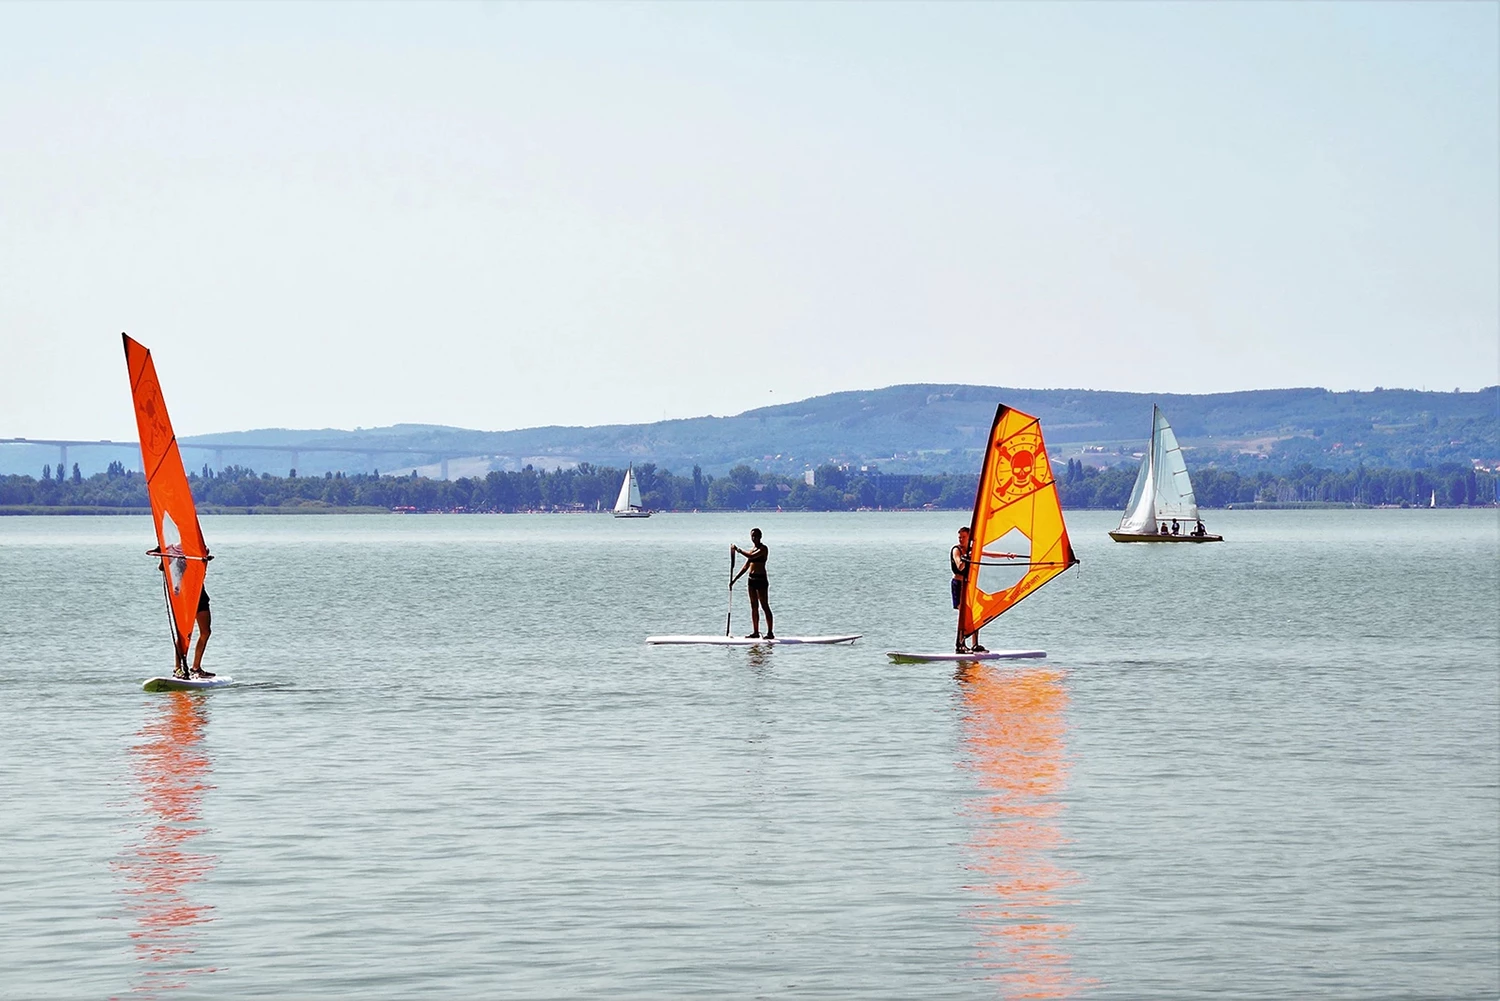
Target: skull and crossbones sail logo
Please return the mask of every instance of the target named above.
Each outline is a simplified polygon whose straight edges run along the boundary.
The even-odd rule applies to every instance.
[[[149,388],[149,394],[141,400],[141,408],[147,419],[144,425],[147,439],[146,444],[149,455],[158,456],[165,452],[170,443],[172,435],[158,387],[153,384]]]
[[[995,473],[992,479],[991,500],[993,507],[997,508],[1019,499],[1051,482],[1052,478],[1040,435],[1036,430],[1028,430],[1012,435],[996,444],[994,451]]]

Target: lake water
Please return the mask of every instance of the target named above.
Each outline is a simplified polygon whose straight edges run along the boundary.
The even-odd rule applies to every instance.
[[[1500,991],[1500,518],[1491,510],[1212,512],[1223,546],[1117,546],[1108,512],[1069,515],[1081,562],[985,632],[986,645],[1047,648],[1047,660],[981,666],[892,666],[885,650],[952,646],[946,550],[961,518],[952,514],[668,515],[635,522],[594,516],[224,517],[206,519],[215,627],[207,665],[241,682],[217,693],[144,695],[140,681],[171,666],[146,518],[0,518],[0,761],[5,807],[0,814],[0,996],[20,998],[374,997],[1495,998]],[[863,632],[853,648],[646,648],[647,634],[722,630],[728,545],[763,527],[780,633]],[[734,626],[749,624],[741,591]]]

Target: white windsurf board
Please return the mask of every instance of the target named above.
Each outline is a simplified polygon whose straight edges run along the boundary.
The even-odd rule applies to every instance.
[[[980,653],[913,653],[889,651],[888,656],[896,663],[943,662],[981,661],[1036,658],[1046,657],[1045,651],[1035,650],[996,650]]]
[[[184,679],[173,677],[157,677],[146,680],[143,684],[143,691],[148,692],[205,690],[229,686],[234,682],[230,676],[218,675],[211,678]]]
[[[818,645],[851,644],[863,634],[841,635],[797,637],[793,636],[779,637],[771,640],[717,635],[667,635],[646,637],[645,643],[652,645],[704,645],[727,646],[792,645]]]

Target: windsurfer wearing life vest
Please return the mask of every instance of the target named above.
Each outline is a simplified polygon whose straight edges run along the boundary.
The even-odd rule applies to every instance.
[[[762,541],[762,534],[760,528],[753,528],[750,533],[751,549],[747,550],[732,545],[733,551],[746,558],[746,564],[733,579],[748,575],[747,583],[753,632],[745,638],[775,639],[773,617],[768,601],[768,578],[766,574],[766,565],[769,549]],[[765,611],[766,630],[763,637],[760,631],[760,609]]]
[[[971,530],[967,525],[958,529],[958,543],[950,549],[950,567],[953,575],[950,587],[953,607],[956,611],[960,608],[965,584],[971,561]],[[954,651],[959,654],[988,652],[978,642],[978,632],[969,637],[959,636]],[[966,644],[965,639],[971,640],[972,644]]]

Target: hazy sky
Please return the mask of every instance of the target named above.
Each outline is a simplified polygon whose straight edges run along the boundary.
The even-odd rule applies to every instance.
[[[6,5],[0,19],[0,436],[134,437],[119,331],[152,346],[179,432],[431,422],[486,429],[721,414],[831,391],[919,381],[1186,392],[1289,386],[1475,388],[1500,381],[1500,7],[1492,3],[601,5]]]

